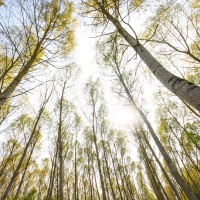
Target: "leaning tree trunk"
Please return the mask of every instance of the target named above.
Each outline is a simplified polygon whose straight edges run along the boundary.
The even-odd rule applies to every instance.
[[[21,188],[25,178],[25,176],[29,166],[33,152],[35,148],[37,141],[37,137],[39,132],[37,132],[37,135],[35,137],[35,141],[32,147],[29,155],[28,160],[25,166],[24,172],[23,173],[19,184],[18,187],[17,191],[14,197],[14,200],[17,200],[20,193]]]
[[[26,155],[27,155],[27,152],[34,138],[35,134],[37,130],[37,127],[43,112],[45,107],[46,102],[44,102],[39,112],[37,119],[35,123],[29,139],[22,154],[17,166],[12,176],[4,193],[1,199],[2,200],[6,200],[13,185],[18,175],[19,175],[20,169],[22,165]]]
[[[111,175],[108,162],[107,154],[105,146],[105,140],[104,142],[102,135],[102,131],[101,133],[101,137],[103,150],[103,154],[105,162],[107,173],[108,178],[110,187],[111,189],[112,196],[114,200],[116,200],[115,192],[113,186],[111,178]]]
[[[119,191],[120,199],[123,199],[123,197],[121,189],[118,178],[120,177],[117,175],[117,168],[116,170],[117,166],[116,168],[113,155],[113,151],[112,153],[110,143],[108,143],[108,147],[109,153],[110,154],[112,163],[113,169],[114,172],[112,173],[114,173],[117,185],[115,189],[117,192],[117,188]]]
[[[30,58],[27,62],[23,67],[23,68],[16,76],[8,86],[1,94],[0,92],[0,110],[2,106],[6,101],[7,99],[11,97],[11,96],[14,92],[17,87],[18,87],[20,83],[23,79],[28,73],[34,64],[34,63],[37,59],[38,54],[41,52],[41,49],[44,42],[49,31],[49,29],[48,27],[44,33],[43,37],[41,39],[38,43],[34,50],[34,51]]]
[[[155,76],[162,84],[182,100],[186,102],[192,106],[199,111],[200,111],[200,87],[184,79],[178,77],[167,70],[163,67],[161,63],[156,60],[151,54],[143,45],[139,43],[139,41],[132,36],[123,28],[118,19],[114,18],[105,8],[103,5],[97,2],[100,8],[102,13],[106,16],[109,21],[111,21],[121,35],[136,52],[140,57]]]
[[[155,166],[153,166],[154,161],[152,161],[149,157],[145,147],[146,141],[144,145],[144,143],[141,138],[140,136],[136,137],[139,139],[139,145],[141,150],[141,154],[143,158],[143,159],[147,174],[149,178],[151,186],[157,198],[158,199],[169,200],[169,198],[163,187],[163,186],[158,176]],[[138,134],[137,132],[136,134]]]
[[[152,148],[147,138],[146,139],[146,135],[143,130],[140,130],[141,134],[142,133],[144,141],[145,141],[151,152],[160,168],[166,179],[172,189],[178,200],[181,200],[181,198],[179,194],[177,189],[172,182],[166,171],[162,165],[159,159]]]
[[[197,200],[196,196],[193,193],[190,188],[185,181],[178,171],[172,160],[168,154],[164,147],[157,136],[153,128],[145,115],[137,106],[130,92],[125,83],[122,75],[119,69],[120,68],[117,68],[118,72],[118,77],[120,80],[121,84],[122,84],[127,95],[129,99],[130,103],[134,110],[138,113],[140,117],[143,121],[147,127],[153,139],[156,144],[166,163],[171,173],[174,178],[186,195],[188,199],[189,200]],[[142,130],[141,124],[139,121],[139,128],[141,128]]]

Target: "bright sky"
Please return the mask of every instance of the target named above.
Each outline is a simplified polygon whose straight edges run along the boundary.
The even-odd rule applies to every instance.
[[[109,110],[109,117],[112,122],[119,128],[134,120],[134,116],[132,112],[130,106],[126,105],[119,104],[119,102],[116,98],[114,94],[111,93],[110,88],[106,87],[108,84],[104,79],[101,74],[100,68],[96,63],[96,46],[95,44],[97,40],[94,37],[96,33],[92,32],[90,28],[87,26],[81,26],[81,23],[76,32],[76,36],[77,46],[75,49],[75,61],[81,69],[81,73],[79,79],[76,81],[78,81],[78,85],[76,87],[78,91],[83,95],[82,91],[80,89],[83,85],[88,79],[91,75],[94,79],[95,78],[101,77],[101,80],[103,83],[102,87],[104,87],[105,99],[107,106]],[[79,96],[80,100],[79,102],[83,99]]]

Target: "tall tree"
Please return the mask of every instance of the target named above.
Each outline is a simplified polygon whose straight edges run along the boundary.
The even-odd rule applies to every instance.
[[[108,48],[105,52],[105,48],[102,48],[102,52],[105,57],[104,58],[105,64],[107,64],[107,66],[110,66],[116,76],[121,84],[121,85],[127,96],[128,101],[129,101],[131,106],[132,106],[134,112],[138,113],[139,120],[136,124],[137,129],[142,130],[143,123],[145,124],[148,130],[157,146],[165,161],[171,173],[186,195],[188,199],[192,199],[196,200],[197,199],[179,172],[163,145],[160,141],[158,137],[151,124],[144,113],[138,106],[131,92],[131,88],[129,88],[129,84],[127,84],[128,79],[125,79],[122,70],[123,63],[123,59],[120,53],[124,51],[123,48],[127,49],[125,47],[121,47],[121,52],[119,46],[116,44],[117,40],[117,36],[112,43],[115,45],[111,45],[110,49]]]
[[[74,10],[73,3],[66,1],[65,2],[56,0],[46,1],[41,0],[33,1],[29,0],[27,1],[17,0],[12,7],[10,6],[11,2],[6,2],[8,5],[1,7],[2,11],[1,16],[2,20],[0,24],[1,36],[5,42],[1,43],[4,61],[2,66],[2,72],[0,76],[1,85],[0,100],[0,107],[4,104],[8,98],[10,98],[23,79],[37,66],[42,66],[42,64],[48,65],[53,58],[66,56],[70,53],[74,46],[74,38],[73,34],[74,30],[74,20],[72,16]],[[10,17],[6,16],[7,12]],[[12,10],[14,6],[15,10]],[[11,21],[12,17],[14,21]]]
[[[184,101],[185,101],[199,111],[200,111],[200,87],[197,85],[175,75],[167,70],[139,41],[135,31],[131,26],[124,18],[130,15],[135,9],[133,5],[134,1],[127,1],[125,2],[121,0],[116,1],[110,0],[96,0],[92,1],[88,0],[89,1],[82,1],[86,8],[86,13],[92,14],[94,18],[95,24],[101,24],[107,27],[110,21],[113,24],[117,31],[124,39],[135,51],[140,57],[158,80],[168,89]],[[123,27],[122,22],[124,25],[128,25],[129,29],[133,32],[133,36]]]
[[[86,85],[86,90],[88,90],[89,95],[89,99],[88,103],[91,107],[92,112],[91,113],[92,117],[91,118],[91,130],[90,130],[93,136],[93,138],[95,149],[96,156],[97,160],[97,164],[100,178],[102,192],[103,198],[105,200],[107,199],[106,195],[105,184],[103,175],[102,166],[100,159],[100,155],[98,147],[98,139],[97,135],[99,135],[99,125],[100,123],[98,113],[102,111],[99,110],[101,109],[98,101],[102,98],[101,95],[101,93],[99,87],[99,83],[97,82],[91,82]]]
[[[46,95],[44,101],[40,107],[38,114],[33,125],[30,135],[27,141],[24,149],[21,156],[20,157],[16,167],[13,173],[3,194],[1,199],[4,200],[7,198],[11,189],[11,188],[19,174],[20,169],[23,163],[25,158],[27,155],[28,150],[33,142],[34,144],[35,142],[35,138],[37,142],[37,140],[39,132],[38,127],[39,123],[46,105],[51,95],[50,93],[50,95]]]

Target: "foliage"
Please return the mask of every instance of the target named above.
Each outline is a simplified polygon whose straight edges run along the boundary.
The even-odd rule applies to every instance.
[[[101,31],[101,36],[97,43],[97,62],[100,67],[100,73],[90,77],[86,83],[80,75],[81,87],[75,80],[77,67],[73,64],[74,59],[75,37],[75,29],[78,24],[76,8],[77,1],[46,0],[8,1],[0,1],[2,22],[0,22],[0,161],[0,199],[5,200],[68,199],[100,199],[161,200],[190,199],[195,200],[200,198],[200,157],[199,153],[200,143],[200,132],[199,113],[186,102],[171,94],[153,80],[147,84],[149,78],[140,59],[147,50],[142,45],[148,48],[151,53],[145,58],[145,62],[155,55],[169,68],[170,72],[181,75],[183,79],[176,80],[173,86],[185,78],[190,89],[188,93],[196,87],[193,83],[200,85],[199,58],[199,0],[189,0],[183,5],[181,1],[175,2],[170,1],[128,0],[124,1],[120,0],[83,0],[80,6],[82,15],[89,17],[85,22],[92,22],[96,30]],[[114,125],[110,115],[115,98],[118,105],[129,105],[136,120],[122,126],[119,122]],[[135,25],[137,14],[143,31],[139,31]],[[109,89],[115,94],[108,97]],[[129,44],[130,38],[137,42]],[[175,94],[181,93],[177,86]],[[142,24],[142,13],[146,23]],[[34,83],[41,86],[34,88]],[[30,106],[24,101],[31,101]],[[152,74],[161,73],[154,70]],[[150,65],[158,62],[154,60]],[[154,98],[150,97],[154,92]],[[25,94],[26,98],[20,95]],[[35,89],[29,91],[31,87]],[[77,87],[82,88],[77,91]]]

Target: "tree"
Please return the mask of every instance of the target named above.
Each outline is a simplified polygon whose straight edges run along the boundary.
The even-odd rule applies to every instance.
[[[184,79],[178,77],[170,72],[164,68],[162,64],[156,60],[148,50],[140,43],[136,34],[134,30],[124,19],[127,15],[129,16],[132,11],[130,8],[133,8],[132,1],[128,1],[124,2],[120,0],[119,1],[105,0],[100,1],[96,0],[92,1],[88,0],[89,1],[82,1],[85,5],[87,14],[93,13],[94,19],[96,24],[102,24],[108,26],[109,22],[113,24],[117,31],[124,39],[135,51],[154,75],[165,87],[176,95],[181,99],[191,105],[200,112],[200,87]],[[121,24],[122,23],[128,26],[131,30],[134,35],[133,37]],[[123,13],[121,12],[127,9],[127,13]]]
[[[165,47],[165,51],[166,53],[170,51],[174,54],[182,54],[187,61],[184,65],[188,66],[187,65],[188,62],[198,65],[200,63],[200,59],[198,58],[199,50],[199,25],[197,22],[199,17],[198,14],[198,9],[196,9],[191,5],[191,1],[186,4],[177,3],[173,6],[169,4],[160,6],[160,8],[156,11],[155,15],[148,23],[148,27],[145,33],[145,38],[149,37],[148,42],[159,44]],[[192,31],[189,34],[188,30]],[[162,50],[162,51],[164,55],[164,51]],[[152,35],[152,37],[149,36]]]
[[[48,65],[52,59],[59,57],[64,57],[70,53],[74,46],[74,38],[73,34],[74,30],[74,19],[71,17],[74,10],[73,4],[67,1],[63,2],[54,0],[50,1],[44,1],[40,0],[34,1],[25,1],[19,0],[14,3],[15,10],[8,6],[2,8],[3,10],[1,18],[6,20],[0,22],[1,33],[1,37],[4,38],[4,43],[1,43],[1,52],[3,52],[2,58],[4,59],[3,65],[1,66],[2,72],[0,76],[1,85],[0,102],[1,107],[11,96],[24,78],[38,66],[41,68],[42,64]],[[8,21],[9,19],[4,16],[7,11],[13,17],[13,21]],[[18,12],[19,17],[15,16],[15,12]]]
[[[50,97],[50,96],[51,95],[47,96],[42,104],[38,113],[38,115],[35,120],[33,127],[31,127],[32,131],[31,129],[30,137],[29,137],[22,154],[19,159],[19,161],[15,170],[14,171],[12,176],[8,183],[8,184],[3,194],[1,199],[4,200],[6,199],[9,194],[10,191],[13,184],[14,184],[15,180],[19,174],[20,169],[22,165],[27,154],[28,150],[33,142],[35,145],[35,139],[37,142],[38,134],[40,133],[38,129],[38,125],[40,121],[42,115],[46,105]],[[31,152],[30,156],[31,158],[31,154],[32,154]],[[34,144],[33,147],[35,146]]]
[[[91,121],[91,130],[87,130],[92,132],[93,138],[93,139],[95,147],[95,151],[97,160],[98,168],[100,179],[102,192],[103,198],[104,200],[108,199],[106,197],[105,184],[103,175],[102,168],[100,160],[100,155],[98,147],[98,141],[97,137],[99,124],[100,123],[98,118],[98,112],[101,112],[98,104],[98,101],[101,97],[101,92],[100,92],[98,87],[99,83],[97,82],[92,83],[92,82],[87,84],[86,88],[88,91],[89,95],[89,99],[88,103],[91,107],[92,112],[91,113],[92,116]]]
[[[135,102],[133,95],[132,97],[131,89],[129,89],[126,83],[127,79],[124,79],[123,71],[122,73],[121,70],[123,65],[123,59],[120,55],[120,53],[126,51],[122,49],[125,47],[121,47],[121,51],[118,45],[116,45],[117,41],[117,37],[114,38],[113,44],[110,48],[105,51],[105,48],[101,48],[104,59],[105,64],[111,67],[114,73],[118,79],[127,96],[127,98],[134,111],[138,114],[139,120],[135,125],[138,130],[142,130],[143,124],[143,122],[146,126],[153,139],[164,159],[171,173],[186,195],[188,199],[192,199],[196,200],[195,196],[192,192],[190,188],[184,180],[180,173],[179,172],[163,145],[160,141],[156,134],[156,133],[151,125],[151,124],[142,110],[137,106],[136,101]]]

